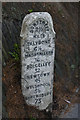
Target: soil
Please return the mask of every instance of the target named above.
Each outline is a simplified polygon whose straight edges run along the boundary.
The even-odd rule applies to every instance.
[[[58,118],[61,113],[65,108],[67,113],[67,110],[68,112],[69,107],[73,104],[77,102],[79,102],[80,90],[76,94],[76,89],[80,86],[76,86],[72,83],[69,84],[67,88],[64,86],[65,82],[64,80],[61,80],[61,82],[54,82],[54,93],[53,97],[54,95],[53,102],[53,108],[52,113],[46,113],[46,111],[40,111],[35,108],[35,107],[27,105],[25,102],[24,98],[22,94],[21,85],[21,67],[20,63],[15,61],[14,59],[10,59],[7,63],[7,64],[3,69],[3,82],[6,86],[6,100],[5,104],[9,118],[16,118],[14,119],[20,118],[24,119],[25,118],[29,118],[30,120],[34,118],[34,119],[39,118],[44,118],[44,120],[47,118],[52,118],[53,115],[54,118]],[[67,100],[71,103],[69,103],[65,100]],[[67,109],[66,107],[67,105]]]

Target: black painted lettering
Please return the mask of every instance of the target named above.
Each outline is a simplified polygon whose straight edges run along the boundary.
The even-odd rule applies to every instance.
[[[40,83],[40,79],[36,79],[35,81],[36,83]]]

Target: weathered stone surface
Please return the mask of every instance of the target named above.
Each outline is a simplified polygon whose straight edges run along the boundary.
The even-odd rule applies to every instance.
[[[24,20],[23,20],[21,32],[20,36],[22,37],[21,44],[21,52],[22,70],[22,92],[26,101],[27,104],[35,106],[39,109],[41,110],[45,109],[49,109],[49,105],[50,107],[53,101],[53,88],[54,64],[55,45],[55,40],[54,42],[55,36],[55,32],[53,28],[53,24],[52,19],[49,13],[45,12],[34,12],[25,16]]]

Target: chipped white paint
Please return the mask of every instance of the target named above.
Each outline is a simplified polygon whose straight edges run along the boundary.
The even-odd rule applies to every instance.
[[[22,37],[21,44],[21,50],[22,68],[22,92],[26,101],[27,104],[35,106],[39,109],[41,110],[45,109],[49,109],[53,101],[53,83],[54,67],[54,63],[55,45],[54,41],[55,37],[55,32],[53,28],[53,24],[52,19],[49,13],[45,12],[34,12],[25,16],[24,20],[23,20],[21,32],[20,36]]]

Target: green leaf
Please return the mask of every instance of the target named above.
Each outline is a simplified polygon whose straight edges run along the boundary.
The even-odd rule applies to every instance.
[[[20,57],[19,54],[20,56],[20,50],[18,44],[15,43],[14,46],[14,51],[13,52],[9,52],[9,53],[14,59],[18,61]]]
[[[34,10],[31,9],[27,11],[31,12]]]
[[[18,46],[19,45],[15,43],[14,46],[15,47],[17,48]]]

